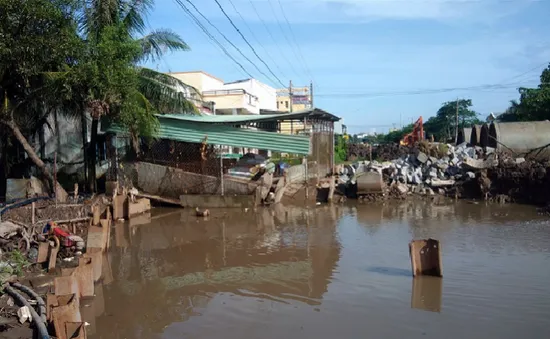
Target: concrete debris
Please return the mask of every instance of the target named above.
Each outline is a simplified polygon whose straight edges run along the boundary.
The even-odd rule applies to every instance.
[[[20,323],[24,323],[31,320],[31,316],[29,308],[26,306],[22,306],[24,307],[19,308],[17,312],[17,313]]]
[[[412,193],[424,195],[445,194],[443,187],[453,186],[460,183],[476,179],[476,171],[493,167],[499,163],[494,148],[469,147],[465,141],[457,146],[447,145],[446,153],[439,153],[439,157],[435,157],[433,153],[423,149],[417,149],[394,160],[380,163],[376,161],[363,161],[340,167],[339,183],[348,186],[356,186],[355,177],[364,172],[377,172],[384,175],[384,179],[391,187],[395,183],[395,190],[400,194]],[[522,158],[518,158],[514,160],[518,164],[526,160]]]

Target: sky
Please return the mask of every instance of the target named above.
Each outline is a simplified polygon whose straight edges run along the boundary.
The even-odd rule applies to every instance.
[[[163,60],[147,65],[165,72],[202,70],[228,82],[253,77],[278,89],[292,80],[294,86],[308,85],[312,80],[314,88],[314,105],[343,118],[349,133],[380,132],[409,123],[421,116],[426,119],[435,114],[442,103],[460,98],[472,99],[474,109],[484,118],[492,112],[503,112],[511,100],[519,98],[517,87],[534,87],[538,85],[540,73],[550,63],[550,22],[547,18],[550,11],[550,1],[544,0],[216,0],[248,42],[249,46],[225,16],[215,0],[158,0],[147,21],[150,29],[169,29],[179,34],[190,46],[190,51],[167,54]],[[180,5],[184,4],[222,45],[235,61],[226,55],[197,25]],[[190,4],[194,5],[212,24],[209,24]],[[236,46],[246,57],[242,56],[227,40]]]

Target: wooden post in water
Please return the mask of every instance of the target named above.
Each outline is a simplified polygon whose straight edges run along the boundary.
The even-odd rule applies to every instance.
[[[440,248],[440,244],[438,240],[433,239],[418,240],[414,240],[409,243],[409,247],[413,276],[427,275],[431,276],[442,277],[441,257]]]

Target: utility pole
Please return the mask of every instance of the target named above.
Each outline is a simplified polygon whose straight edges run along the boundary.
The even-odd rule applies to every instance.
[[[310,85],[310,108],[313,109],[314,107],[313,90],[313,83],[311,80]]]
[[[459,110],[459,100],[457,97],[456,104],[456,109],[455,120],[456,118],[455,125],[456,125],[455,132],[455,144],[456,144],[458,140],[458,136],[459,120],[458,116]]]
[[[289,85],[289,111],[292,112],[293,112],[293,93],[292,84],[292,80],[290,80]]]

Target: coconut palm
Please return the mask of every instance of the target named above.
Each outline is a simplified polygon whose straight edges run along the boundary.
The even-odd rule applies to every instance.
[[[195,107],[184,94],[183,89],[197,93],[195,89],[171,76],[139,65],[143,62],[159,60],[166,52],[190,50],[188,46],[179,35],[168,30],[162,29],[145,34],[146,29],[145,18],[154,5],[154,0],[89,0],[81,2],[78,19],[80,32],[86,42],[88,52],[84,62],[63,74],[56,73],[57,80],[62,79],[62,83],[72,83],[69,99],[78,98],[84,102],[85,111],[92,117],[90,152],[91,160],[91,179],[95,182],[96,157],[95,153],[99,121],[103,116],[126,126],[130,133],[134,152],[138,152],[138,135],[153,136],[158,123],[154,113],[195,112]]]

